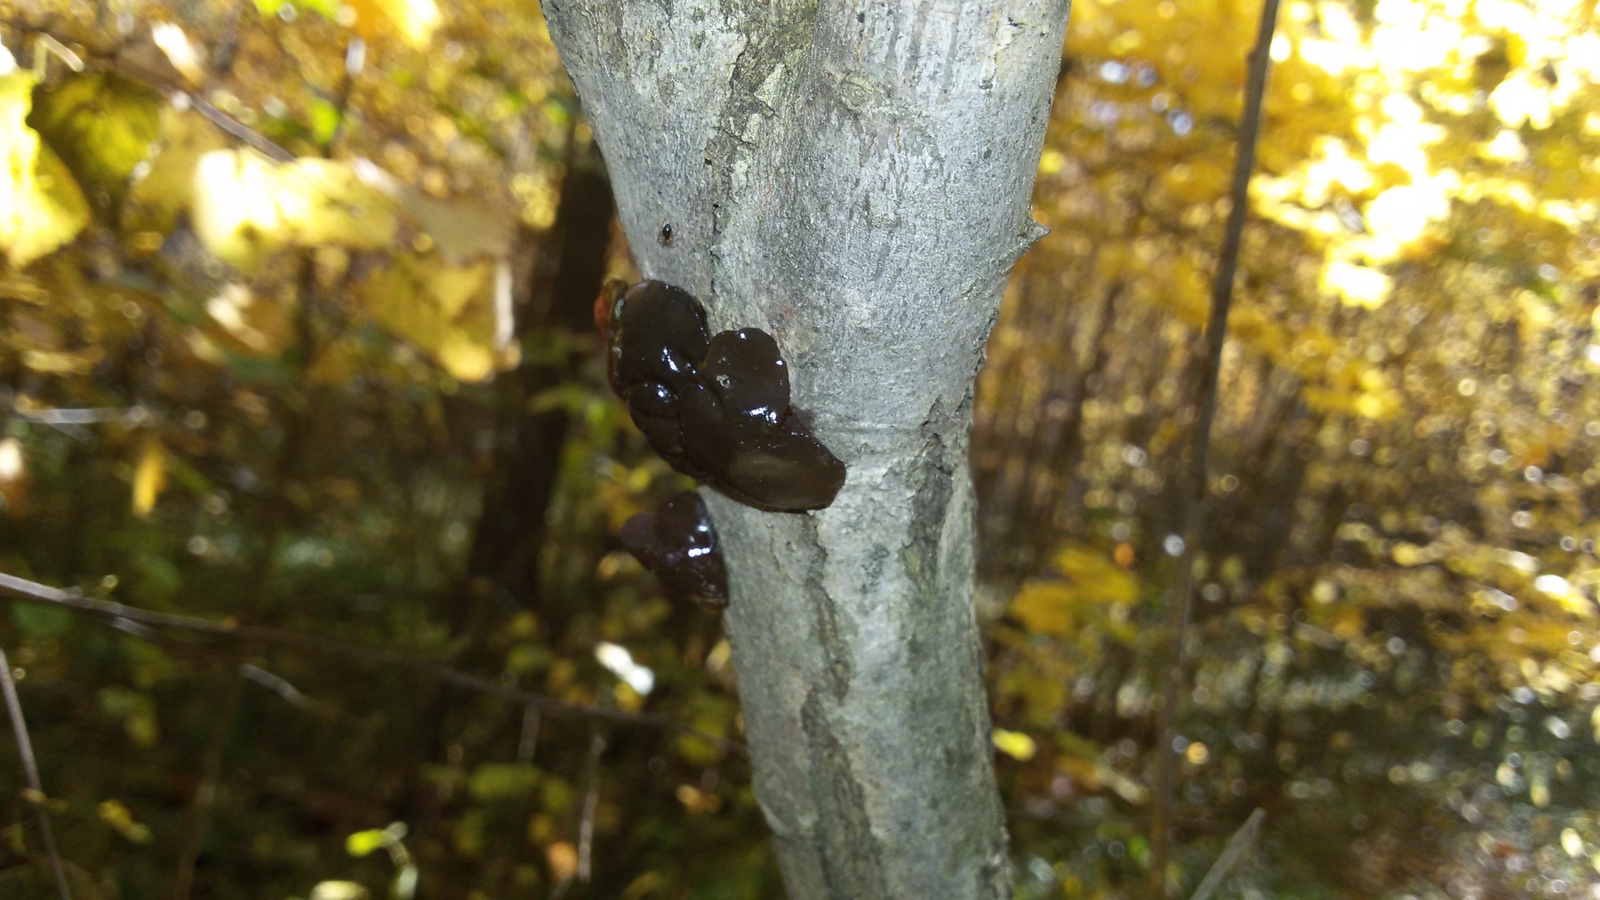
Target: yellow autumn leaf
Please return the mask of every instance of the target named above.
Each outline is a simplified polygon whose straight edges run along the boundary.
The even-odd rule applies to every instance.
[[[1393,279],[1388,275],[1376,269],[1342,260],[1330,260],[1324,268],[1319,283],[1320,289],[1325,293],[1339,297],[1346,305],[1375,309],[1385,304],[1393,287]]]
[[[1137,599],[1138,581],[1134,575],[1115,563],[1109,556],[1088,546],[1072,543],[1063,548],[1052,560],[1055,567],[1082,592],[1084,599],[1097,603],[1112,604],[1131,604]]]
[[[24,366],[36,372],[55,374],[86,374],[104,358],[104,348],[92,347],[80,351],[70,352],[28,348],[20,354]]]
[[[1010,603],[1009,614],[1015,618],[1031,633],[1070,636],[1077,630],[1078,620],[1075,610],[1076,597],[1069,587],[1058,582],[1037,580],[1026,583]]]
[[[1013,758],[1024,762],[1032,759],[1036,755],[1037,745],[1033,738],[1024,733],[995,728],[992,732],[991,739],[994,746],[1001,752]]]
[[[97,810],[101,821],[116,831],[125,839],[132,843],[141,844],[148,842],[151,836],[150,827],[135,820],[130,810],[120,800],[110,799],[100,803]]]
[[[1026,581],[1011,602],[1008,612],[1031,633],[1070,637],[1087,627],[1125,641],[1131,641],[1135,636],[1124,615],[1115,611],[1137,601],[1139,580],[1103,553],[1086,545],[1068,544],[1052,560],[1059,577]]]
[[[0,250],[17,270],[72,240],[89,222],[90,210],[82,192],[64,163],[41,141],[39,134],[26,124],[36,78],[29,72],[14,72],[0,77]]]
[[[146,440],[142,446],[133,481],[132,508],[135,514],[141,517],[147,516],[166,487],[168,463],[167,450],[158,438],[152,436]]]
[[[291,339],[292,326],[281,304],[258,297],[245,285],[230,282],[204,304],[207,314],[231,339],[234,344],[230,349],[240,352],[258,355],[277,355],[288,345]]]
[[[0,440],[0,483],[17,481],[21,480],[26,470],[21,442],[12,436]]]
[[[684,784],[678,787],[675,792],[676,797],[689,813],[696,815],[704,815],[716,813],[721,807],[721,798],[716,794],[708,791],[704,791],[690,785]]]
[[[1059,752],[1056,761],[1058,769],[1091,790],[1110,789],[1129,803],[1139,805],[1148,801],[1148,791],[1140,784],[1109,765],[1092,743],[1067,733],[1059,733],[1055,740]]]
[[[195,109],[166,104],[160,109],[159,132],[161,136],[160,148],[135,177],[123,209],[123,229],[129,233],[148,232],[160,237],[171,230],[178,215],[190,209],[194,201],[196,182],[195,175],[199,160],[208,153],[228,149],[227,135]]]
[[[334,246],[358,249],[385,249],[395,244],[400,226],[396,199],[365,177],[358,164],[324,159],[300,159],[281,164],[250,150],[221,150],[202,154],[194,170],[191,215],[196,232],[210,253],[225,262],[248,270],[261,264],[271,253],[286,247]]]
[[[369,40],[383,30],[381,24],[386,22],[393,26],[403,40],[415,48],[425,47],[443,17],[438,6],[433,0],[347,0],[346,4],[355,14],[354,28]]]
[[[1364,218],[1371,235],[1358,245],[1364,257],[1375,264],[1393,262],[1419,243],[1429,229],[1446,220],[1450,212],[1450,185],[1446,179],[1431,179],[1408,185],[1391,188],[1378,195],[1368,206]]]
[[[563,841],[552,844],[546,848],[546,855],[553,881],[559,882],[571,877],[576,872],[578,863],[578,856],[575,846],[569,842]]]
[[[454,377],[463,381],[478,381],[515,362],[514,347],[501,348],[499,338],[499,316],[509,291],[509,273],[504,263],[485,258],[465,265],[449,265],[434,255],[404,255],[395,258],[390,264],[369,274],[353,291],[369,314],[387,329],[423,350]]]
[[[346,851],[350,856],[358,858],[366,856],[373,852],[386,846],[389,842],[389,835],[384,829],[371,829],[352,833],[346,837]]]
[[[1212,203],[1227,193],[1232,175],[1228,169],[1214,161],[1199,159],[1172,166],[1161,175],[1161,183],[1178,201],[1187,204]]]
[[[193,85],[198,86],[203,84],[206,77],[200,54],[179,25],[168,22],[158,22],[151,27],[152,42],[161,50],[169,63]]]
[[[1566,612],[1584,618],[1594,618],[1596,614],[1595,604],[1591,601],[1574,585],[1567,578],[1552,574],[1542,574],[1534,579],[1534,586],[1537,591],[1556,602]]]

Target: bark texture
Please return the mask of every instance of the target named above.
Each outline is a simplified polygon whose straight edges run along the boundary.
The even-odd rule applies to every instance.
[[[847,482],[832,507],[814,514],[764,514],[713,494],[707,497],[727,558],[733,594],[726,618],[755,772],[755,791],[771,828],[791,898],[1009,898],[1004,822],[993,774],[980,650],[971,603],[974,510],[967,457],[972,383],[1010,266],[1042,231],[1029,216],[1031,190],[1059,64],[1068,4],[1060,0],[544,0],[547,19],[611,171],[619,212],[642,273],[689,289],[706,303],[714,328],[757,326],[773,332],[790,367],[796,408],[809,414],[815,432],[848,466]]]

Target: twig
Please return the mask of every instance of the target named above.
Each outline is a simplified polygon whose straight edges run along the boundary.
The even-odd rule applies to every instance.
[[[537,707],[530,705],[524,706],[523,718],[517,753],[517,762],[522,763],[531,763],[535,753],[540,725],[540,713]]]
[[[238,668],[244,678],[257,684],[276,694],[287,703],[325,720],[352,727],[359,727],[364,724],[360,719],[331,704],[305,694],[283,677],[250,663],[244,663]]]
[[[1182,549],[1172,599],[1173,629],[1163,696],[1159,742],[1156,747],[1158,761],[1152,824],[1152,897],[1165,897],[1174,768],[1178,698],[1185,680],[1187,634],[1193,615],[1194,563],[1201,531],[1203,506],[1207,492],[1207,459],[1216,407],[1222,355],[1248,204],[1248,187],[1254,162],[1279,0],[1264,0],[1255,46],[1250,55],[1247,84],[1230,193],[1231,203],[1216,276],[1212,285],[1210,313],[1204,337],[1206,359],[1196,390],[1200,400],[1200,415],[1195,423],[1185,485]]]
[[[592,734],[591,739],[587,792],[580,817],[576,875],[579,882],[587,884],[591,881],[594,829],[595,817],[598,805],[600,784],[600,758],[606,746],[606,740],[598,734]]]
[[[217,795],[222,776],[223,756],[242,696],[244,680],[241,675],[230,673],[221,688],[222,694],[215,707],[200,759],[200,777],[187,809],[179,843],[179,861],[169,896],[170,900],[187,900],[192,892],[209,816]]]
[[[215,126],[270,159],[282,163],[295,161],[297,156],[219,109],[197,93],[186,91],[174,91],[185,97],[192,107]]]
[[[42,78],[45,73],[46,58],[52,54],[60,59],[74,73],[84,71],[84,64],[81,57],[49,33],[41,33],[35,36],[33,70],[36,75]]]
[[[199,654],[194,653],[198,645],[176,640],[169,634],[126,619],[112,619],[111,626],[139,639],[179,653],[189,653],[212,662],[222,662],[227,669],[237,669],[240,676],[271,691],[287,703],[321,719],[354,728],[363,728],[368,724],[360,718],[345,711],[330,703],[305,694],[286,679],[253,663],[238,664],[234,658],[227,657],[208,646],[202,648]]]
[[[115,422],[132,425],[145,421],[150,417],[142,407],[135,406],[128,409],[114,408],[104,408],[44,409],[34,410],[18,408],[13,405],[12,412],[25,420],[46,425],[79,425]]]
[[[394,650],[346,642],[279,629],[141,609],[114,602],[87,597],[76,591],[66,591],[0,572],[0,589],[22,599],[50,603],[113,619],[123,619],[158,628],[171,628],[253,643],[276,645],[353,660],[407,669],[458,686],[531,707],[549,715],[579,717],[657,728],[696,737],[733,754],[746,755],[746,747],[740,742],[708,734],[665,716],[566,702],[505,685]]]
[[[1234,834],[1193,895],[1191,900],[1206,900],[1231,870],[1234,865],[1251,847],[1265,818],[1265,810],[1257,807]]]
[[[0,687],[13,729],[26,780],[36,799],[36,811],[43,844],[50,863],[61,900],[71,900],[71,895],[49,820],[46,795],[44,794],[23,713],[8,659],[4,651],[0,649]]]

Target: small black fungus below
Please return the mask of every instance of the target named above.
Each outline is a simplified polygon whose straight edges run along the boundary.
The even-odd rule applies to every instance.
[[[600,300],[610,306],[606,332],[608,371],[613,389],[627,402],[631,416],[656,451],[680,472],[701,480],[737,501],[759,508],[777,511],[800,511],[828,507],[844,482],[846,467],[817,440],[790,407],[790,384],[786,366],[771,335],[754,327],[708,336],[705,313],[699,301],[686,291],[657,281],[646,281],[622,291],[612,287]]]
[[[701,600],[717,608],[726,607],[728,592],[725,567],[717,545],[717,538],[702,500],[695,492],[689,491],[671,496],[652,513],[640,513],[630,518],[621,528],[620,539],[624,546],[675,595]]]

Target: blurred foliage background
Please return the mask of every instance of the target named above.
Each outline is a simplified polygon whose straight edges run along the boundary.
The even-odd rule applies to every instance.
[[[571,703],[661,717],[736,740],[738,705],[716,614],[667,599],[614,540],[620,522],[684,485],[647,448],[605,390],[589,308],[604,276],[632,277],[602,166],[533,2],[415,0],[0,0],[0,572],[134,606],[382,647]],[[1567,0],[1289,0],[1281,17],[1222,385],[1182,713],[1172,880],[1188,892],[1253,808],[1266,820],[1223,892],[1239,897],[1600,897],[1600,518],[1600,36],[1594,5]],[[979,386],[974,456],[981,503],[980,593],[1001,769],[1021,898],[1138,896],[1144,890],[1167,611],[1181,540],[1180,475],[1249,48],[1260,8],[1233,0],[1081,0],[1075,7],[1034,212],[1053,232],[1018,266]],[[781,893],[742,755],[650,722],[565,715],[344,653],[213,639],[7,598],[0,628],[26,712],[69,882],[77,897],[765,897]],[[54,897],[15,745],[0,743],[0,895]]]

